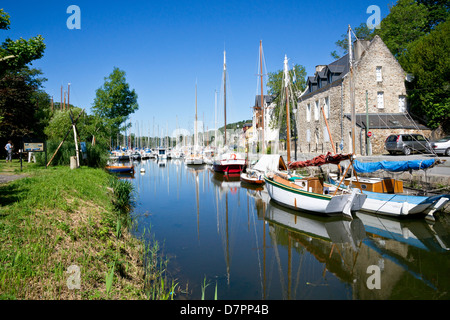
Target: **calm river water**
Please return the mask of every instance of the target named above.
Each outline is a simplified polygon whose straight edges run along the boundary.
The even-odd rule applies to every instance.
[[[144,160],[136,164],[136,174],[131,180],[137,192],[137,202],[133,215],[137,223],[136,237],[141,237],[145,228],[147,237],[149,229],[162,248],[162,253],[170,259],[168,268],[169,276],[174,277],[183,291],[177,294],[176,299],[201,300],[201,287],[206,280],[205,299],[213,300],[216,286],[219,300],[236,299],[250,300],[271,299],[283,300],[338,299],[422,299],[445,300],[450,298],[450,217],[441,215],[433,225],[422,220],[392,220],[370,215],[357,213],[352,220],[321,217],[290,211],[271,202],[264,188],[259,189],[242,184],[239,179],[215,174],[206,165],[194,167],[186,166],[183,161],[169,159],[165,165],[152,160]],[[145,168],[145,173],[140,173],[141,168]]]

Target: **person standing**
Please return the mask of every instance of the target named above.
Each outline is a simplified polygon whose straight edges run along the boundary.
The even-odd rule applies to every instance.
[[[12,162],[12,157],[13,145],[11,141],[12,140],[9,140],[5,147],[5,149],[7,152],[6,162]]]

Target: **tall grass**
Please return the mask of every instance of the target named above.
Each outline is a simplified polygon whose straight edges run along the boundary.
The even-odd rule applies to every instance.
[[[174,285],[169,285],[164,273],[167,262],[155,253],[150,268],[144,258],[148,252],[142,241],[131,236],[129,231],[132,226],[127,211],[130,207],[126,203],[127,199],[133,201],[132,188],[126,183],[112,179],[104,170],[82,167],[76,170],[58,166],[39,170],[29,170],[25,178],[0,186],[0,287],[0,298],[5,299],[149,299],[147,284],[151,281],[160,290],[150,298],[167,299]],[[72,265],[78,266],[80,271],[80,289],[72,289],[68,287],[69,270]],[[159,246],[154,243],[154,252]]]
[[[74,141],[67,140],[58,148],[61,141],[53,140],[49,140],[47,143],[47,162],[53,157],[51,164],[52,166],[63,165],[70,165],[70,157],[77,155]],[[81,149],[79,155],[81,165],[96,168],[104,168],[108,160],[107,147],[99,144],[93,145],[87,142],[86,147],[86,153],[82,154]],[[47,165],[45,157],[45,153],[41,152],[35,154],[37,163],[42,166]]]
[[[206,283],[206,277],[205,275],[203,282],[203,284],[201,286],[201,292],[202,292],[201,296],[201,300],[205,300],[206,296],[206,288],[212,284],[210,282]],[[216,280],[214,295],[214,300],[216,300],[218,299],[217,282]]]
[[[151,241],[146,241],[144,256],[145,288],[145,292],[148,298],[152,300],[164,300],[173,299],[178,285],[174,279],[169,279],[167,273],[168,259],[163,258],[161,254],[161,249],[158,242],[152,236]],[[145,229],[144,234],[145,236]]]

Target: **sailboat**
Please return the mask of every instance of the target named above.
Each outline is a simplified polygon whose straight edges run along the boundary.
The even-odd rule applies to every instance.
[[[264,184],[264,175],[266,172],[287,171],[287,166],[284,161],[281,155],[277,154],[263,155],[252,168],[246,168],[245,172],[241,173],[240,177],[241,181],[251,184]]]
[[[185,161],[187,165],[201,165],[205,163],[204,160],[203,156],[199,149],[200,149],[199,145],[198,144],[197,123],[197,85],[196,83],[195,96],[195,121],[194,144],[193,149],[191,149],[190,153],[186,156]]]
[[[264,168],[265,164],[267,167],[267,162],[270,162],[270,157],[268,158],[258,160],[260,163],[258,168],[251,168],[247,167],[240,175],[241,181],[250,184],[260,185],[264,184],[264,180],[263,176],[268,168]],[[264,106],[263,83],[262,55],[262,41],[260,41],[260,52],[259,56],[260,64],[260,73],[261,95],[261,99],[262,121],[262,146],[263,154],[265,149],[264,136],[264,125],[265,117]],[[274,166],[269,169],[279,170],[277,169],[283,170],[287,169],[281,156],[278,155],[277,160],[279,159],[279,164]]]
[[[352,219],[352,212],[358,211],[362,206],[367,196],[363,194],[357,189],[353,189],[350,193],[343,189],[336,189],[336,193],[328,194],[324,191],[323,179],[320,177],[306,177],[294,176],[288,173],[276,172],[267,172],[264,177],[270,198],[281,205],[292,208],[297,210],[306,211],[317,214],[330,216],[335,215],[343,215]],[[289,86],[288,59],[285,55],[284,64],[284,87],[286,103],[287,148],[287,152],[288,168],[294,168],[290,162],[290,132],[289,99]],[[352,164],[353,154],[331,156],[324,160],[327,162],[338,163],[344,160],[349,160]]]
[[[232,151],[227,150],[227,138],[226,125],[227,127],[226,118],[226,52],[224,51],[223,77],[224,85],[224,134],[224,152],[215,159],[213,163],[213,171],[226,174],[239,174],[243,170],[246,165],[246,159],[239,153]]]
[[[347,185],[344,184],[341,188],[350,188],[361,187],[367,198],[362,207],[361,211],[387,216],[396,217],[424,217],[428,220],[434,220],[434,213],[442,209],[450,200],[450,195],[446,194],[427,196],[408,194],[403,193],[401,181],[388,178],[381,179],[377,178],[371,178],[367,179],[361,179],[357,182],[352,179],[349,180]],[[372,173],[381,170],[392,172],[399,172],[415,170],[425,170],[441,163],[439,159],[428,159],[424,160],[392,161],[366,162],[360,162],[354,159],[353,164],[354,170],[359,173]],[[333,179],[329,178],[329,181],[335,188],[338,184]]]

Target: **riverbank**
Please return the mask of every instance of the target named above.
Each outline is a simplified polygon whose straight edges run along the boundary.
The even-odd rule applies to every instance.
[[[152,289],[148,287],[149,279],[161,278],[160,270],[147,266],[148,260],[144,266],[144,257],[149,250],[155,250],[151,256],[157,258],[157,249],[147,247],[144,243],[131,235],[132,222],[117,209],[118,197],[115,191],[121,187],[105,170],[82,167],[73,171],[66,167],[53,167],[46,169],[32,164],[24,163],[23,171],[20,171],[20,162],[7,163],[0,161],[0,175],[14,180],[0,185],[0,261],[2,265],[0,272],[0,299],[49,299],[53,300],[92,299],[134,300],[139,299],[168,299],[169,288],[159,287],[152,282]]]

